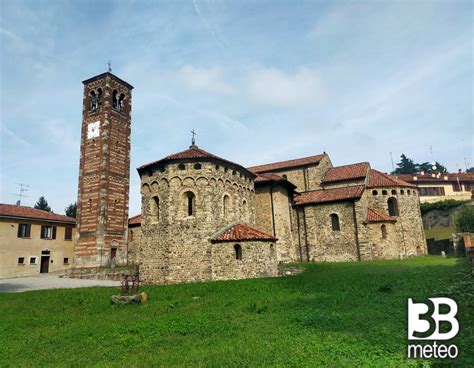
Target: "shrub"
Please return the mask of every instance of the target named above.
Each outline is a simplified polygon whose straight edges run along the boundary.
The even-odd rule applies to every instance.
[[[463,201],[456,200],[452,199],[447,199],[449,200],[438,201],[440,202],[428,203],[421,203],[420,205],[421,213],[424,214],[433,210],[449,210],[457,207],[466,203],[470,202],[469,200]]]
[[[473,205],[468,207],[464,208],[459,214],[456,219],[456,226],[459,231],[465,232],[469,232],[474,233],[474,209]]]

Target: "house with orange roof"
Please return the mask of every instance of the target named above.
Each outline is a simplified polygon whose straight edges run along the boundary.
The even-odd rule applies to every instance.
[[[0,202],[0,278],[6,278],[63,272],[72,267],[74,251],[74,241],[76,233],[75,227],[76,223],[75,219],[66,216],[48,212],[25,206],[4,204]]]

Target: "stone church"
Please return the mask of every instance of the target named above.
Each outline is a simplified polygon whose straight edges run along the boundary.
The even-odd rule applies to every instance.
[[[245,278],[277,275],[277,264],[285,262],[331,262],[399,258],[427,253],[416,187],[371,168],[368,162],[334,167],[327,153],[291,160],[249,167],[221,158],[198,147],[193,140],[188,149],[141,166],[137,170],[141,180],[141,214],[128,219],[128,206],[132,86],[108,72],[84,81],[84,102],[78,204],[78,236],[75,252],[75,267],[93,267],[124,263],[140,264],[141,278],[148,283],[166,283]]]

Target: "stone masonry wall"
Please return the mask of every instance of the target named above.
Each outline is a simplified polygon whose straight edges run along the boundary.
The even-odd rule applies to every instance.
[[[392,197],[396,199],[398,204],[399,214],[398,218],[394,226],[394,231],[397,236],[396,243],[400,244],[400,254],[404,256],[410,256],[414,255],[427,254],[427,248],[425,236],[423,228],[419,203],[419,199],[416,190],[409,188],[386,187],[388,188],[374,188],[366,190],[364,194],[366,198],[368,206],[384,212],[388,215],[388,199]],[[366,238],[373,243],[375,243],[369,233]],[[374,241],[379,241],[377,236]]]
[[[286,262],[297,261],[298,257],[297,252],[298,250],[294,243],[293,238],[291,220],[292,211],[291,204],[287,188],[281,185],[271,186],[273,184],[267,184],[269,185],[257,187],[255,194],[255,204],[256,228],[268,234],[271,234],[278,238],[277,245],[277,254],[279,262]],[[274,220],[272,217],[272,198],[273,202]],[[275,226],[275,231],[272,227]]]
[[[352,261],[358,260],[352,202],[337,202],[335,203],[304,206],[304,214],[300,217],[305,233],[304,239],[307,243],[302,246],[307,247],[310,261],[322,261],[329,262]],[[336,231],[332,230],[330,214],[338,214],[340,223],[340,230]]]
[[[242,260],[237,260],[235,256],[235,251],[234,247],[236,243],[218,243],[212,244],[212,280],[237,279],[259,277],[277,276],[277,260],[276,247],[274,243],[263,241],[250,241],[238,243],[241,247],[242,251]]]
[[[143,250],[140,256],[142,276],[146,282],[161,283],[184,282],[211,279],[211,244],[208,239],[222,227],[236,221],[254,225],[254,186],[252,178],[234,167],[208,162],[184,161],[171,163],[149,175],[142,175],[142,218]],[[195,212],[188,217],[186,193],[192,192],[195,197]],[[157,208],[154,197],[159,198],[159,208]],[[183,169],[180,164],[185,164]]]

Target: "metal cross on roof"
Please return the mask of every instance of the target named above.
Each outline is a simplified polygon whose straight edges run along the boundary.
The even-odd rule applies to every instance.
[[[194,128],[191,132],[192,136],[192,146],[195,146],[195,135],[197,135],[197,134],[194,130]]]
[[[112,71],[110,59],[108,62],[108,72],[111,72]]]

